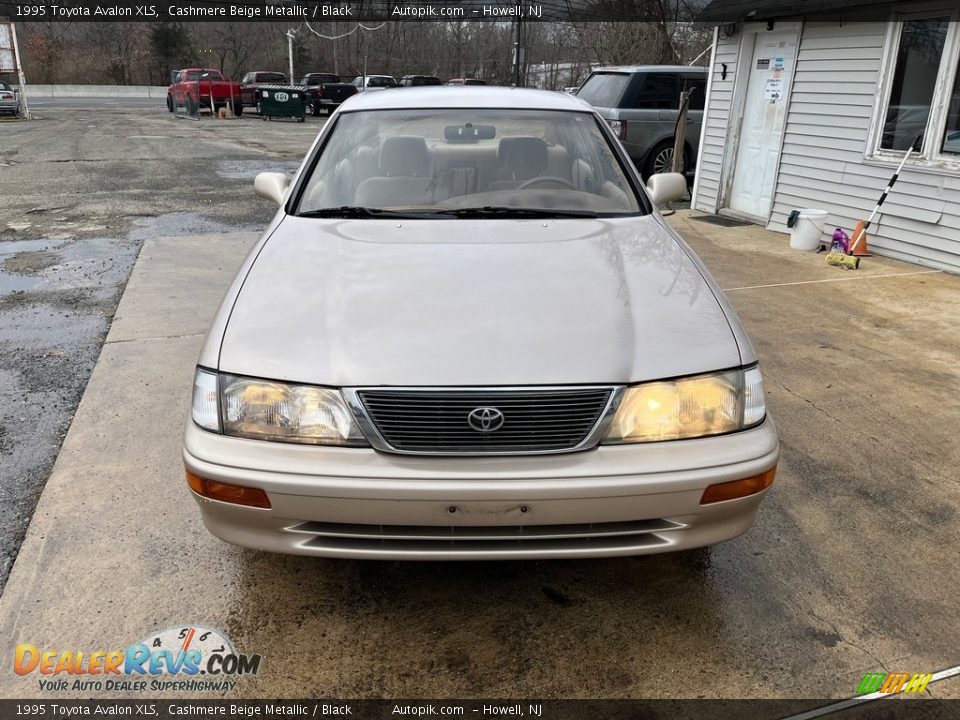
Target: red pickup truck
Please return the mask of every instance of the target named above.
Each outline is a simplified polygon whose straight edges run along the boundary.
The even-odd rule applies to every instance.
[[[212,68],[188,68],[172,72],[167,94],[167,108],[172,113],[177,106],[185,106],[188,113],[194,115],[202,108],[218,110],[222,107],[232,106],[233,112],[236,116],[241,116],[243,108],[240,85],[223,77],[220,71]]]

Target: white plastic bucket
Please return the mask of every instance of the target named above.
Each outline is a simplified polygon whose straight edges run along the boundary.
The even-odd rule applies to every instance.
[[[815,251],[819,247],[828,212],[818,209],[801,209],[794,225],[791,230],[790,247],[798,250]]]

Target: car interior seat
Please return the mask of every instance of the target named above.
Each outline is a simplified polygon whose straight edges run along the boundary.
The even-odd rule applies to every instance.
[[[358,184],[355,195],[355,204],[367,207],[382,207],[429,204],[432,200],[430,191],[433,180],[430,171],[430,154],[424,138],[412,136],[396,136],[385,139],[380,149],[379,166],[380,176],[367,178]]]
[[[525,182],[542,175],[548,166],[548,148],[546,142],[539,138],[531,137],[506,137],[499,141],[497,156],[500,179],[491,182],[488,188],[492,191],[498,191],[515,189]]]

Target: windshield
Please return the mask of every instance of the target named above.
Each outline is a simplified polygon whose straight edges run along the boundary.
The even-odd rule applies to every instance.
[[[635,214],[642,210],[635,193],[593,114],[584,112],[490,109],[437,109],[343,112],[307,179],[296,211],[299,215],[371,217],[370,209],[397,214],[444,217],[506,216],[534,212],[552,216],[578,215],[586,217]]]
[[[623,94],[630,76],[622,73],[595,73],[589,77],[582,87],[577,91],[576,96],[596,107],[611,108],[616,107]]]
[[[282,83],[286,82],[286,76],[280,73],[259,73],[257,77],[257,82],[262,83]]]

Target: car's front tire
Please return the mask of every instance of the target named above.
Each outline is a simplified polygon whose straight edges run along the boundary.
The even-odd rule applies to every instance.
[[[169,93],[166,97],[166,103],[168,111],[172,113],[175,109],[172,97]]]
[[[236,118],[242,116],[243,110],[243,106],[242,102],[234,102],[233,107],[233,113]]]

